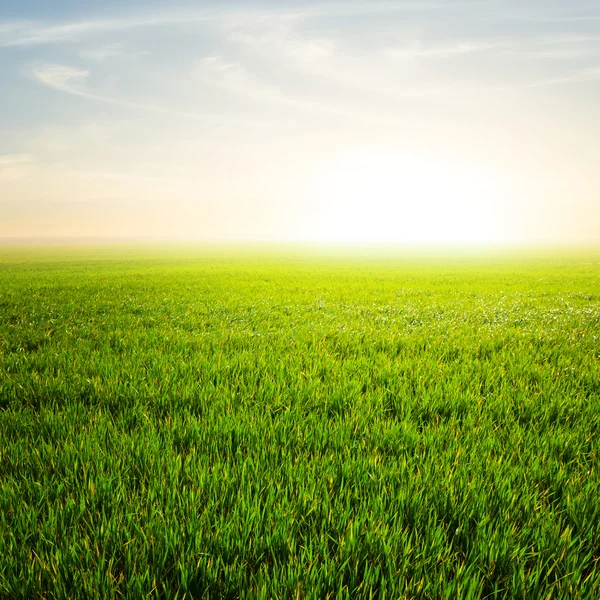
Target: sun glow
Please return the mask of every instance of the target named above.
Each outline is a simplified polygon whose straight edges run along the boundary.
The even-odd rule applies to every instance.
[[[418,156],[377,148],[362,147],[341,153],[321,164],[311,181],[309,192],[317,203],[312,230],[314,239],[348,242],[478,243],[496,241],[501,234],[499,224],[494,216],[501,196],[495,177],[484,169],[452,160]]]

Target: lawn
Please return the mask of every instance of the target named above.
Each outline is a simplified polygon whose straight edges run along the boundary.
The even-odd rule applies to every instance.
[[[600,250],[453,253],[375,249],[230,247],[50,246],[0,246],[0,598],[20,598],[600,598]]]

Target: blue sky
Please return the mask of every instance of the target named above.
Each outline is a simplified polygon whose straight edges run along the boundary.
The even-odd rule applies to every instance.
[[[53,236],[123,236],[198,239],[315,239],[443,242],[452,241],[600,242],[600,180],[597,165],[600,148],[600,118],[597,113],[600,88],[600,7],[595,1],[547,2],[406,0],[338,2],[0,2],[0,237]]]

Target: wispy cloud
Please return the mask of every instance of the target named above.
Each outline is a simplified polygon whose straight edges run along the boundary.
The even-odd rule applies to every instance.
[[[321,36],[310,36],[298,34],[297,28],[307,19],[306,15],[293,14],[283,15],[276,14],[266,17],[229,20],[222,25],[225,34],[229,42],[241,45],[252,52],[266,54],[279,60],[285,60],[303,64],[313,63],[330,57],[336,53],[335,41],[329,37]]]
[[[111,29],[120,29],[131,23],[127,21],[98,20],[67,23],[55,25],[47,25],[42,23],[22,21],[4,23],[0,25],[0,47],[21,46],[29,46],[76,41],[91,33]]]
[[[80,53],[81,57],[93,60],[98,62],[102,62],[108,59],[117,57],[122,55],[124,51],[123,43],[118,42],[108,44],[97,47],[83,49]]]
[[[545,79],[533,82],[527,86],[532,88],[575,83],[587,83],[600,81],[600,66],[594,66],[596,67],[591,67],[573,70],[563,75],[552,78]]]
[[[232,93],[245,95],[263,101],[281,103],[288,103],[292,101],[288,98],[275,86],[264,83],[245,68],[241,64],[227,61],[222,56],[208,56],[199,60],[195,72],[200,81],[206,84],[213,85]]]
[[[579,59],[600,54],[600,36],[585,35],[577,34],[564,34],[560,35],[543,36],[539,37],[535,36],[522,40],[516,40],[507,45],[506,52],[525,57],[553,60],[557,59],[562,60],[570,60]]]
[[[504,20],[515,21],[521,21],[535,23],[559,24],[574,23],[591,22],[600,20],[600,13],[577,14],[575,15],[567,13],[544,14],[542,10],[535,12],[529,12],[511,13],[503,12],[495,15],[494,19],[500,18]],[[529,5],[523,3],[524,8]]]
[[[123,55],[124,42],[102,38],[103,43],[94,46],[93,34],[100,32],[120,32],[131,28],[212,23],[213,51],[194,64],[192,70],[197,81],[225,93],[298,111],[310,111],[344,119],[358,119],[364,122],[404,124],[394,103],[412,98],[454,96],[480,90],[489,92],[490,86],[483,79],[476,81],[461,76],[460,69],[440,73],[442,61],[453,61],[458,65],[463,58],[495,53],[505,61],[521,58],[576,60],[597,53],[594,36],[572,35],[546,37],[531,35],[518,40],[505,37],[455,40],[431,43],[432,36],[418,35],[426,20],[408,36],[399,31],[397,44],[390,43],[389,37],[374,47],[363,47],[317,19],[331,15],[396,12],[403,11],[427,15],[448,9],[448,2],[364,2],[307,4],[300,10],[294,7],[228,10],[220,9],[127,16],[50,25],[37,23],[17,22],[0,24],[0,45],[30,45],[81,41],[76,55],[89,61],[101,62]],[[33,67],[31,73],[36,80],[52,89],[91,100],[166,116],[209,122],[229,121],[255,125],[264,119],[239,116],[226,111],[222,114],[199,110],[188,111],[170,107],[166,96],[152,95],[153,101],[133,101],[118,92],[105,93],[89,85],[90,70],[58,64],[42,63]],[[532,82],[528,87],[595,80],[595,70],[589,68]],[[523,87],[520,83],[511,84],[508,69],[503,83],[493,86],[497,90]],[[378,109],[364,109],[375,100]],[[251,68],[255,61],[262,67],[258,72]],[[287,117],[281,111],[274,120]],[[452,9],[463,4],[453,1]],[[290,73],[302,75],[294,80]]]
[[[21,46],[30,46],[81,41],[86,39],[93,34],[112,31],[117,32],[130,29],[145,27],[197,23],[215,20],[219,17],[218,12],[212,11],[176,12],[149,16],[145,15],[128,15],[120,18],[79,21],[55,24],[31,21],[11,21],[0,23],[0,47]]]
[[[235,10],[221,7],[212,9],[178,10],[174,9],[149,15],[144,13],[125,14],[120,17],[55,23],[19,20],[0,22],[0,47],[17,46],[29,46],[82,41],[91,35],[103,32],[118,31],[152,26],[185,25],[214,21],[232,24],[245,22],[249,19],[253,21],[275,17],[282,19],[304,19],[340,15],[358,15],[366,13],[423,12],[442,8],[446,6],[443,2],[422,0],[418,2],[407,1],[393,2],[355,2],[351,3],[329,2],[309,4],[302,9],[295,7],[271,7],[268,11],[264,7],[254,8],[239,8]]]
[[[227,122],[231,122],[237,125],[256,126],[261,125],[261,120],[244,117],[233,114],[217,114],[198,112],[193,112],[175,109],[158,105],[135,102],[94,92],[87,88],[85,84],[91,72],[87,70],[59,64],[41,63],[36,65],[31,69],[30,74],[39,82],[55,90],[99,102],[119,106],[137,111],[141,110],[169,117],[182,118],[216,124]],[[263,119],[262,123],[269,122]]]
[[[141,58],[152,54],[151,50],[133,49],[120,42],[111,43],[97,46],[86,44],[79,52],[79,56],[84,59],[100,63],[115,59],[120,59]]]
[[[274,18],[257,21],[250,21],[227,32],[228,42],[242,48],[244,54],[258,57],[289,72],[296,71],[314,79],[346,89],[346,95],[354,89],[369,98],[387,96],[389,100],[439,95],[451,91],[438,82],[434,84],[419,76],[407,59],[426,58],[440,58],[480,51],[497,46],[498,42],[466,42],[453,45],[434,47],[419,41],[400,47],[360,48],[344,39],[331,37],[336,33],[315,35],[298,20]]]
[[[418,59],[437,59],[450,58],[470,54],[499,49],[508,46],[506,41],[487,42],[475,41],[460,41],[453,44],[445,45],[439,45],[427,44],[420,42],[412,44],[408,46],[387,48],[384,52],[384,55],[395,60]]]
[[[54,89],[68,93],[85,97],[94,98],[94,96],[86,92],[78,85],[86,80],[89,74],[89,71],[64,65],[44,63],[34,67],[31,74],[40,82]]]
[[[348,105],[323,101],[317,101],[286,93],[280,88],[263,81],[250,72],[242,64],[230,62],[219,56],[209,56],[200,60],[195,73],[203,83],[217,87],[230,93],[251,98],[258,101],[281,105],[296,110],[316,112],[343,119],[351,119],[365,122],[394,125],[405,124],[405,120],[390,116],[382,115],[356,109]]]
[[[572,69],[554,77],[539,78],[519,83],[497,84],[483,84],[467,88],[465,86],[465,91],[472,95],[480,93],[484,94],[532,90],[538,88],[566,85],[583,84],[592,83],[600,81],[600,65],[586,68]]]

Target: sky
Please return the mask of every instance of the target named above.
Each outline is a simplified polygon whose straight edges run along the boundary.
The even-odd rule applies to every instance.
[[[357,242],[600,244],[600,15],[598,0],[326,0],[185,2],[52,0],[0,0],[0,238],[94,237],[199,240],[305,240]]]

